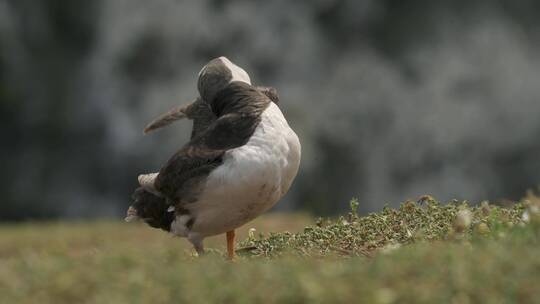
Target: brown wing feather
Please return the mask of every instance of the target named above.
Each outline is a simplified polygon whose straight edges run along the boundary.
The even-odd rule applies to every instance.
[[[190,105],[178,106],[161,115],[157,118],[151,122],[144,128],[143,133],[146,134],[160,128],[167,126],[176,121],[187,117],[186,110]]]
[[[192,135],[200,132],[208,127],[216,118],[212,112],[209,105],[199,97],[194,101],[186,105],[178,106],[161,115],[146,126],[143,132],[146,134],[152,131],[165,127],[178,120],[186,118],[194,120],[194,123]]]
[[[223,161],[224,150],[211,150],[189,145],[176,153],[165,165],[160,171],[155,183],[156,188],[176,205],[194,202],[200,191],[201,181],[214,169],[220,165]]]

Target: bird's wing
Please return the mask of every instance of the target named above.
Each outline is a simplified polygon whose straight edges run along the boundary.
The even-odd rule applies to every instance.
[[[197,99],[188,104],[180,106],[175,107],[155,119],[146,126],[143,131],[145,135],[146,134],[153,131],[161,128],[167,126],[176,121],[184,118],[193,119],[192,115],[193,109],[197,104],[201,102],[200,98]]]
[[[163,196],[189,202],[196,200],[199,188],[199,183],[214,169],[221,164],[226,151],[240,146],[246,143],[258,124],[253,121],[259,117],[236,113],[230,113],[219,118],[194,138],[183,148],[171,157],[158,173],[154,173],[139,175],[138,180],[141,187],[152,194],[162,197]]]
[[[169,125],[178,120],[186,118],[195,120],[194,131],[192,135],[197,135],[200,131],[204,129],[215,119],[211,111],[207,105],[206,106],[199,96],[197,99],[188,104],[175,107],[155,119],[144,128],[143,133],[146,134]],[[279,98],[277,90],[272,87],[258,86],[254,88],[265,95],[274,103],[279,105]]]
[[[186,203],[195,202],[204,184],[203,182],[210,172],[222,164],[226,151],[246,144],[260,122],[260,115],[271,101],[268,97],[249,85],[239,83],[231,85],[213,100],[212,109],[218,118],[210,123],[208,127],[192,138],[188,144],[171,157],[156,177],[154,185],[157,190],[179,207]]]
[[[202,189],[203,181],[210,173],[213,170],[222,164],[224,155],[226,151],[240,146],[246,143],[253,131],[251,129],[256,127],[256,124],[250,123],[250,118],[238,113],[230,113],[219,118],[213,123],[201,134],[194,138],[183,148],[171,157],[167,163],[163,166],[155,180],[154,185],[157,191],[173,201],[175,205],[195,202],[199,193]]]
[[[155,181],[155,186],[157,190],[171,200],[172,205],[186,204],[195,202],[202,188],[204,179],[216,168],[222,163],[225,150],[214,150],[187,144],[188,145],[176,153],[165,165],[160,171]]]

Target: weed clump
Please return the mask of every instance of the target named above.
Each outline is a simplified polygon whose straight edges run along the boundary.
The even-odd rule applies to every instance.
[[[272,257],[287,254],[298,256],[320,257],[329,255],[362,256],[371,256],[378,251],[383,251],[416,242],[431,242],[441,240],[465,240],[477,235],[485,237],[496,234],[500,230],[523,222],[523,215],[526,207],[522,202],[508,208],[491,205],[484,201],[480,206],[471,206],[465,201],[454,200],[444,205],[429,196],[423,196],[417,202],[409,201],[402,203],[398,209],[385,207],[381,212],[371,213],[365,216],[360,216],[356,213],[359,203],[355,198],[350,203],[351,211],[346,215],[333,220],[317,220],[315,225],[306,227],[302,232],[296,233],[285,232],[281,233],[272,233],[267,236],[261,235],[257,238],[251,236],[239,245],[250,249],[252,256]]]

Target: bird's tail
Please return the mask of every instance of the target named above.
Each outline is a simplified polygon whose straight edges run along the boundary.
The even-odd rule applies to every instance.
[[[138,187],[134,192],[132,196],[132,205],[128,208],[127,215],[125,219],[128,222],[138,219],[142,220],[152,227],[162,229],[166,231],[170,231],[171,224],[175,217],[175,213],[173,208],[171,208],[166,199],[153,194],[141,187]]]

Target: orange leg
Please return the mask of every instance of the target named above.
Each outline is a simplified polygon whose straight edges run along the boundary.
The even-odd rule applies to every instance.
[[[234,251],[235,244],[234,246],[235,234],[235,230],[231,230],[226,233],[227,243],[228,258],[231,260],[233,259],[235,255],[235,249]]]

